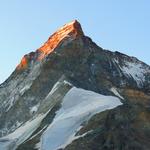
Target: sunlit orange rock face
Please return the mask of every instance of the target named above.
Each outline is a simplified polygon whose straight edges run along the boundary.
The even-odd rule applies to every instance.
[[[59,44],[64,38],[68,38],[73,40],[74,39],[78,37],[83,36],[83,32],[79,23],[77,22],[79,21],[74,20],[76,21],[72,21],[71,23],[65,25],[54,33],[43,46],[39,48],[39,51],[43,53],[43,55],[41,55],[40,59],[42,59],[46,55],[52,52]]]
[[[23,57],[20,63],[17,67],[17,70],[26,69],[27,68],[30,61],[35,59],[35,56],[36,52],[32,52],[28,54]]]
[[[27,58],[24,56],[21,61],[19,65],[18,64],[17,69],[26,68],[28,63]]]
[[[66,24],[55,32],[53,35],[51,35],[47,41],[48,42],[45,42],[43,46],[38,49],[35,53],[35,54],[38,53],[38,57],[36,57],[36,61],[39,61],[43,59],[44,58],[54,50],[63,40],[63,39],[67,40],[68,39],[70,41],[75,39],[84,35],[84,34],[81,27],[80,23],[76,20],[75,20],[71,22],[67,24]],[[17,69],[25,69],[28,65],[28,61],[33,58],[31,57],[30,54],[27,55],[23,57],[21,62],[18,66]]]

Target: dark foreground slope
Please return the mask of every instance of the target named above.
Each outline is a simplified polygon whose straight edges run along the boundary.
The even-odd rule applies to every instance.
[[[150,67],[137,59],[117,52],[111,52],[98,47],[89,37],[85,36],[80,25],[76,20],[67,24],[54,33],[41,48],[24,56],[21,62],[9,78],[1,85],[0,90],[0,150],[32,150],[36,149],[47,150],[61,149],[72,150],[150,150],[150,73]],[[68,133],[66,126],[70,126],[71,121],[67,123],[63,120],[66,107],[68,112],[74,112],[74,116],[72,115],[66,119],[73,118],[77,120],[70,129],[76,129],[73,134],[69,132],[68,138],[60,147],[58,145],[62,138],[62,131],[67,131],[63,133],[66,137]],[[107,108],[110,104],[101,105],[95,110],[99,103],[93,107],[89,108],[88,104],[94,105],[97,100],[92,97],[104,100],[110,99],[110,103],[117,98],[122,104]],[[74,91],[76,91],[67,104],[65,102],[67,96]],[[60,130],[57,143],[55,138],[56,134],[55,129]],[[55,122],[59,117],[65,122]],[[80,118],[74,118],[75,114],[81,115]],[[82,108],[75,107],[77,103]],[[83,114],[84,105],[87,108]],[[75,127],[78,121],[79,128]],[[100,110],[103,105],[105,109]],[[64,115],[60,117],[59,112]],[[54,147],[54,142],[58,146]]]

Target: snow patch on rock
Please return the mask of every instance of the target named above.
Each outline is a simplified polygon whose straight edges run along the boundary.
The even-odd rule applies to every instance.
[[[20,91],[21,96],[22,95],[29,89],[30,89],[30,88],[32,84],[32,83],[25,85]]]
[[[62,102],[62,106],[58,111],[53,121],[47,129],[42,136],[41,141],[41,150],[50,150],[48,149],[55,150],[56,150],[65,146],[63,145],[69,144],[68,141],[72,142],[72,139],[73,141],[78,130],[84,122],[89,120],[91,117],[97,113],[99,113],[108,109],[112,109],[122,104],[118,98],[113,96],[106,96],[90,91],[89,91],[82,89],[73,87],[66,95],[63,100]]]
[[[123,60],[122,63],[123,61],[123,65],[120,65],[118,60],[116,59],[113,60],[116,62],[120,69],[123,73],[123,74],[129,78],[133,78],[136,82],[138,86],[139,87],[143,86],[143,84],[145,81],[145,75],[146,73],[150,73],[150,71],[149,67],[144,64],[133,59],[132,61]]]
[[[30,113],[32,114],[36,113],[40,105],[41,104],[38,104],[30,108]]]
[[[124,99],[119,93],[115,87],[113,87],[109,90],[114,93],[114,95],[118,96],[119,98]]]
[[[28,121],[23,125],[17,129],[12,133],[8,135],[1,138],[0,139],[0,150],[6,150],[10,148],[10,146],[12,150],[14,150],[22,143],[31,136],[34,131],[38,128],[41,122],[45,116],[46,115],[38,115],[35,119]]]

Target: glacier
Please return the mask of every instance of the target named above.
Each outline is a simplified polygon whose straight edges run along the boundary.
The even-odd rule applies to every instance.
[[[56,150],[62,148],[63,148],[73,141],[77,132],[81,127],[82,129],[82,124],[87,121],[94,115],[103,111],[110,109],[112,109],[122,104],[119,99],[119,98],[112,96],[105,96],[94,92],[74,87],[65,95],[65,96],[62,102],[61,107],[57,112],[57,113],[53,121],[46,130],[42,136],[41,141],[40,148],[38,149],[43,150]]]

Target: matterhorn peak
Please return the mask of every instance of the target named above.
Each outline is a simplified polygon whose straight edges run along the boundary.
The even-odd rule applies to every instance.
[[[42,58],[46,55],[53,51],[64,39],[68,40],[67,39],[70,41],[75,39],[84,35],[84,34],[81,27],[80,23],[76,20],[75,20],[71,22],[67,24],[66,24],[55,32],[54,34],[50,36],[46,43],[41,47],[38,50],[43,53],[43,56],[40,57]]]
[[[56,31],[47,41],[43,46],[36,51],[28,54],[23,57],[19,66],[5,82],[0,85],[0,150],[31,150],[35,149],[46,150],[90,150],[150,150],[150,74],[150,67],[144,63],[133,57],[128,56],[119,52],[113,52],[104,49],[98,46],[88,37],[84,35],[79,22],[75,20],[65,25]]]
[[[81,27],[80,23],[76,20],[75,20],[71,21],[72,22],[66,24],[60,28],[53,34],[52,34],[46,42],[34,53],[26,55],[22,58],[21,63],[18,65],[17,69],[23,69],[27,67],[28,65],[29,60],[35,57],[32,55],[37,53],[39,54],[35,56],[39,56],[35,58],[40,61],[41,60],[47,56],[49,54],[54,51],[54,49],[58,47],[60,43],[64,41],[64,40],[69,42],[77,38],[84,36],[84,34]]]

